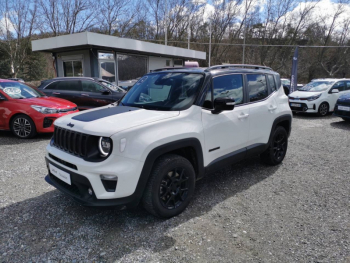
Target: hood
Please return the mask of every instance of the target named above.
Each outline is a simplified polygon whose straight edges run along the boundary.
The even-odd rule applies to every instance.
[[[59,126],[66,129],[70,129],[73,131],[81,132],[87,134],[109,137],[118,132],[138,126],[162,120],[175,117],[179,115],[180,111],[163,111],[147,110],[138,108],[123,106],[108,106],[69,115],[60,118],[55,121],[55,125]],[[70,123],[70,127],[66,125]]]
[[[313,96],[318,95],[323,92],[316,92],[300,91],[296,91],[292,93],[287,96],[295,98],[297,97],[300,98],[307,98]]]
[[[40,106],[52,108],[62,109],[73,108],[77,105],[69,101],[63,99],[52,97],[40,97],[38,98],[33,98],[21,99],[19,100],[21,104],[37,105]]]
[[[338,102],[346,102],[350,104],[350,93],[346,93],[346,94],[340,96],[338,100]]]

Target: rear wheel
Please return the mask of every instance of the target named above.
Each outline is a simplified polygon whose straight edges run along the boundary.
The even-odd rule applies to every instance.
[[[318,115],[324,117],[322,116],[326,116],[327,115],[329,111],[329,107],[328,103],[324,102],[320,104],[318,111]]]
[[[34,123],[30,117],[26,115],[22,114],[21,114],[14,117],[11,122],[11,130],[13,134],[20,138],[25,139],[31,138],[35,136],[36,134],[36,128]]]
[[[173,154],[166,154],[158,159],[155,164],[151,173],[142,201],[144,208],[155,216],[167,218],[175,216],[181,213],[188,205],[193,195],[195,187],[195,172],[191,163],[186,159],[181,156]]]
[[[265,164],[272,165],[276,165],[281,163],[286,155],[288,143],[288,135],[286,131],[282,126],[278,126],[275,130],[273,134],[271,139],[270,144],[267,150],[260,155],[261,159]]]

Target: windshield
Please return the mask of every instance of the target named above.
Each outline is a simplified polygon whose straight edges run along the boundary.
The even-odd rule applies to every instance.
[[[124,91],[119,87],[117,86],[112,83],[105,81],[100,81],[101,84],[105,86],[114,91],[120,92]]]
[[[298,90],[300,91],[315,92],[319,92],[324,91],[331,87],[334,83],[334,81],[315,81],[308,83],[307,85],[303,86],[304,87]]]
[[[290,80],[286,79],[281,79],[282,85],[290,85]]]
[[[124,97],[121,102],[122,105],[158,110],[166,110],[173,111],[186,109],[192,105],[196,97],[201,83],[205,76],[201,74],[185,73],[156,73],[147,75],[141,78]]]
[[[43,97],[44,96],[34,89],[21,83],[17,82],[0,82],[0,89],[5,93],[12,98],[16,99],[35,98],[39,97]]]

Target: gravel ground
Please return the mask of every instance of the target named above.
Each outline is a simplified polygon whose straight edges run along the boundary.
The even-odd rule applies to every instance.
[[[51,135],[43,135],[31,140],[19,140],[7,132],[0,132],[0,262],[62,261],[79,262],[226,262],[350,262],[350,191],[349,172],[350,124],[332,116],[321,118],[313,116],[295,115],[288,152],[283,164],[273,167],[263,166],[257,157],[252,158],[231,167],[226,168],[198,182],[194,199],[183,214],[168,220],[157,219],[141,209],[123,211],[82,207],[46,183],[43,179],[47,172],[44,161],[45,148]]]

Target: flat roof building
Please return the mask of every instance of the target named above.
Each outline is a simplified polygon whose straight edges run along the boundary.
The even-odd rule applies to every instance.
[[[158,44],[90,32],[80,33],[65,35],[32,41],[32,51],[51,52],[55,59],[55,65],[57,77],[82,77],[98,77],[118,84],[127,86],[131,85],[139,78],[151,70],[164,67],[184,66],[184,60],[206,60],[206,53],[204,52]]]

